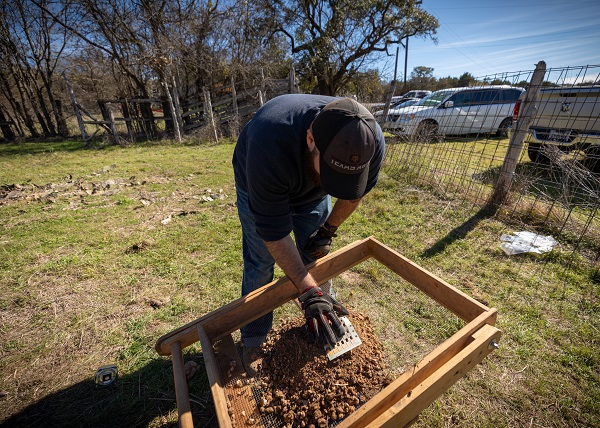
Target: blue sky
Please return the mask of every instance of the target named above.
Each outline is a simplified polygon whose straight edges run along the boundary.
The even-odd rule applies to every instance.
[[[500,73],[533,70],[537,61],[544,60],[548,68],[594,65],[599,66],[585,70],[586,78],[597,79],[600,69],[600,0],[534,0],[478,1],[456,0],[451,1],[437,0],[423,0],[421,7],[437,18],[440,24],[437,35],[437,45],[430,39],[410,38],[408,46],[408,75],[415,66],[433,67],[435,77],[458,76],[466,72],[478,77]],[[382,66],[380,73],[389,80],[393,77],[395,57],[390,57]],[[398,79],[401,80],[404,67],[404,52],[401,47],[398,63]]]

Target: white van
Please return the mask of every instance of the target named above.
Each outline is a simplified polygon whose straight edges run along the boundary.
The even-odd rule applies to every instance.
[[[503,137],[507,135],[507,129],[511,126],[514,106],[524,89],[505,85],[455,88],[441,90],[434,92],[414,105],[390,112],[388,121],[382,124],[383,129],[400,136],[412,138],[429,140],[435,135],[453,135],[477,133],[494,133]]]

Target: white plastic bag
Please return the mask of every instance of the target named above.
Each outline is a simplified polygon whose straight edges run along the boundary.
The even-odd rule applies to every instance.
[[[522,230],[511,235],[502,234],[500,239],[503,243],[499,246],[507,255],[511,255],[529,252],[540,254],[551,251],[558,242],[551,236],[544,236]]]

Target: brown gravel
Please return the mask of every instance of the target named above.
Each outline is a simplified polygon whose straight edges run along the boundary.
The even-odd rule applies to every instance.
[[[349,317],[363,343],[358,347],[329,362],[322,347],[307,342],[303,317],[282,322],[281,326],[274,329],[264,347],[265,354],[259,376],[264,392],[259,404],[260,413],[281,418],[285,427],[328,427],[338,422],[372,397],[391,381],[385,360],[382,346],[376,336],[368,317],[352,311]]]

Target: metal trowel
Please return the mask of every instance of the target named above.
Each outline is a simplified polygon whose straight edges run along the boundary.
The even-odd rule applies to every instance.
[[[323,346],[329,360],[332,360],[359,346],[362,342],[354,327],[346,315],[349,313],[343,307],[344,315],[338,316],[345,329],[345,335],[339,340],[338,340],[334,346],[328,343],[324,344]],[[320,285],[323,292],[334,296],[336,294],[331,292],[332,281],[331,279]],[[296,305],[301,309],[301,305],[299,301],[295,300]]]
[[[362,344],[362,342],[356,331],[350,321],[346,316],[341,316],[340,319],[346,331],[343,337],[333,346],[329,344],[323,345],[329,360],[332,360],[357,347]]]
[[[339,318],[345,329],[345,334],[333,347],[328,343],[323,346],[330,361],[357,347],[362,344],[362,342],[355,329],[346,315],[348,315],[347,310],[342,306],[338,304],[339,307],[336,307],[337,301],[335,301],[335,292],[332,292],[333,288],[333,280],[331,279],[320,285],[324,293],[331,294],[334,298],[334,309],[338,312]]]

